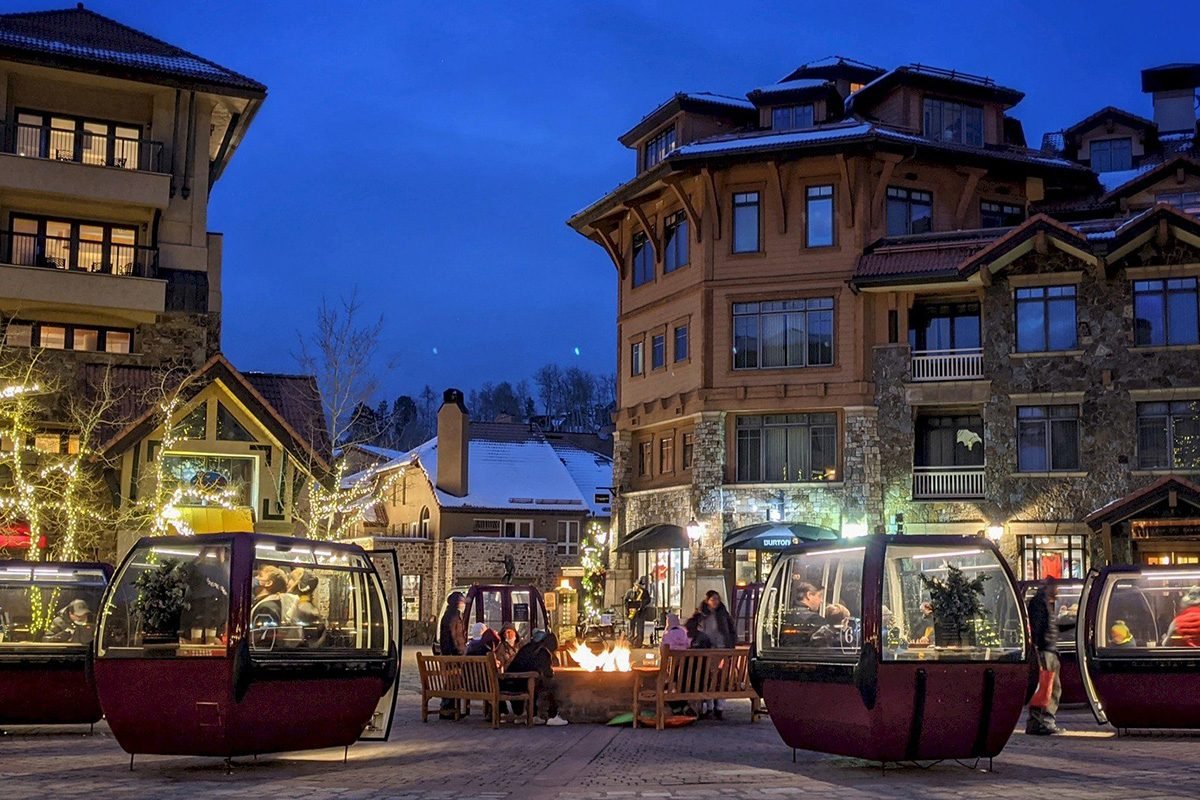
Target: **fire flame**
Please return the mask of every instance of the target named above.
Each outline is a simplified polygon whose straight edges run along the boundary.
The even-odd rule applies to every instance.
[[[599,654],[593,653],[582,641],[577,640],[569,653],[572,659],[585,671],[620,672],[628,672],[632,671],[631,658],[631,650],[627,642],[622,639],[611,645],[606,645],[605,649]]]

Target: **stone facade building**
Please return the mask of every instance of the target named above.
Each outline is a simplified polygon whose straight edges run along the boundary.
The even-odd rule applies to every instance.
[[[1154,97],[1154,120],[1109,108],[1047,138],[1041,151],[1027,147],[1021,123],[1008,112],[1024,95],[987,78],[913,65],[887,70],[838,57],[802,66],[775,83],[738,97],[677,93],[620,138],[636,152],[636,176],[574,216],[569,225],[607,251],[618,274],[618,409],[614,451],[614,586],[648,573],[659,583],[660,609],[689,608],[707,586],[749,584],[761,579],[774,551],[801,536],[853,535],[881,531],[984,534],[997,538],[1024,578],[1077,573],[1100,558],[1177,562],[1200,554],[1200,542],[1183,535],[1161,547],[1140,545],[1087,522],[1098,508],[1165,477],[1200,473],[1200,369],[1197,295],[1200,180],[1193,99],[1200,65],[1177,65],[1144,71],[1143,86]],[[1172,493],[1171,515],[1192,514]],[[764,529],[751,546],[725,546]]]

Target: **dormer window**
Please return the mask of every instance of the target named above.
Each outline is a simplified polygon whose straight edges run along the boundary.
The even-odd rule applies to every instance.
[[[1091,168],[1097,172],[1106,172],[1128,170],[1132,169],[1132,141],[1130,137],[1092,140],[1089,146]]]
[[[975,146],[983,146],[983,115],[982,108],[951,101],[931,98],[924,98],[924,135],[936,141]]]
[[[778,106],[773,109],[772,118],[772,130],[793,130],[813,127],[814,121],[814,113],[812,104]]]
[[[644,147],[643,169],[648,169],[663,161],[677,146],[675,127],[671,126],[649,140]]]

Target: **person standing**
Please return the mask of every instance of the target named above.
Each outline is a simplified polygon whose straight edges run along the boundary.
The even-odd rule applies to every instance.
[[[1053,735],[1062,733],[1063,729],[1057,725],[1055,718],[1061,695],[1060,664],[1057,651],[1058,630],[1054,608],[1057,597],[1057,585],[1054,578],[1045,581],[1028,603],[1028,611],[1032,635],[1037,652],[1041,669],[1053,672],[1053,682],[1051,696],[1045,707],[1041,708],[1030,707],[1026,729],[1026,733],[1032,735]]]
[[[644,624],[651,606],[651,595],[649,587],[649,577],[644,575],[626,592],[624,600],[627,618],[630,626],[630,639],[633,647],[640,648],[644,646]]]
[[[440,622],[438,643],[440,655],[453,656],[461,656],[466,654],[467,640],[464,613],[466,605],[465,598],[462,592],[456,591],[448,595],[446,608]],[[439,715],[439,719],[456,719],[456,701],[451,699],[442,699]]]
[[[731,649],[735,647],[737,642],[736,629],[732,616],[725,606],[719,593],[714,590],[709,590],[700,606],[688,621],[686,627],[694,647],[704,648]],[[724,701],[719,698],[711,702],[711,712],[709,701],[703,702],[702,719],[712,716],[719,720],[723,718]]]

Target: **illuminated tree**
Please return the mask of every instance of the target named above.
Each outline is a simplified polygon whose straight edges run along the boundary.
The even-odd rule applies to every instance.
[[[581,600],[581,613],[585,628],[599,624],[603,606],[607,569],[607,546],[609,535],[608,527],[596,519],[588,524],[581,548],[581,565],[583,569]]]

